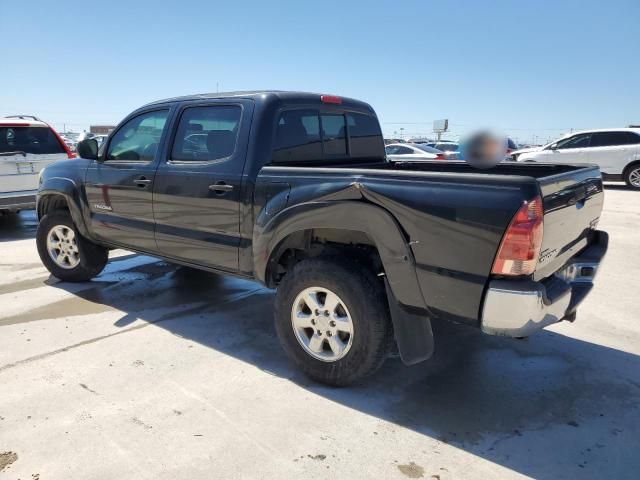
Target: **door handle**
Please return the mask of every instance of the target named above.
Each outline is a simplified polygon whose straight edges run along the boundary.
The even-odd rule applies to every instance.
[[[152,181],[151,180],[144,177],[144,176],[134,180],[133,179],[133,183],[142,188],[150,184],[151,184]]]
[[[219,195],[221,195],[233,190],[235,186],[227,184],[223,181],[219,181],[214,184],[210,185],[209,185],[208,189],[213,192]]]

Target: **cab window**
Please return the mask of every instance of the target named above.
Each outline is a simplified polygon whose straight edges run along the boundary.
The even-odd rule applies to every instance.
[[[275,148],[273,154],[273,162],[280,163],[301,162],[318,160],[322,158],[322,148],[321,143],[319,113],[315,110],[291,110],[282,112],[277,123],[276,132]]]
[[[184,110],[179,123],[171,155],[171,160],[178,161],[207,161],[221,159],[233,156],[236,146],[241,116],[241,107],[237,105],[220,105],[216,106],[191,107]]]
[[[341,114],[323,114],[321,117],[323,137],[324,156],[345,156],[347,152],[346,141],[346,125],[345,116]]]
[[[380,127],[378,122],[375,116],[354,112],[352,113],[347,113],[347,124],[349,137],[350,155],[353,158],[367,158],[371,159],[380,157],[384,144]]]
[[[334,113],[326,113],[313,109],[295,109],[283,111],[278,120],[276,131],[273,158],[273,163],[287,163],[347,158],[358,159],[365,159],[384,158],[384,145],[379,125],[375,116],[356,112]]]
[[[166,122],[170,110],[158,110],[160,111],[147,112],[130,119],[127,123],[117,130],[109,144],[106,157],[106,160],[146,161],[152,161],[155,157]]]

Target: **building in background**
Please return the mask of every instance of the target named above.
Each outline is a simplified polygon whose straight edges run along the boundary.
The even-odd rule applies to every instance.
[[[90,127],[89,132],[93,134],[98,134],[107,135],[113,131],[115,127],[116,126],[108,125],[90,125]]]

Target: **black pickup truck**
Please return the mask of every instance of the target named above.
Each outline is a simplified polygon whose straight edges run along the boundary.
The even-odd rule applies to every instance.
[[[54,276],[66,281],[86,281],[99,274],[108,260],[108,249],[125,248],[184,265],[254,279],[276,290],[275,327],[287,355],[312,378],[330,384],[342,386],[369,374],[381,365],[396,343],[403,362],[410,365],[429,358],[435,348],[430,320],[440,318],[477,327],[490,334],[523,337],[556,321],[574,319],[577,307],[592,287],[594,276],[607,249],[607,234],[596,229],[604,200],[601,174],[595,165],[505,164],[481,171],[463,163],[433,162],[387,162],[379,121],[369,104],[335,96],[292,92],[264,91],[185,96],[151,103],[133,112],[114,131],[99,150],[92,139],[79,144],[80,158],[55,163],[41,173],[37,205],[38,218],[37,245],[42,261]]]

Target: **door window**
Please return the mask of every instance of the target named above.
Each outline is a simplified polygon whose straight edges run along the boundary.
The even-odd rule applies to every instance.
[[[184,110],[179,123],[171,155],[171,160],[178,161],[211,161],[231,157],[235,151],[242,110],[239,105],[218,105],[212,106],[191,107]]]
[[[588,147],[590,142],[591,134],[579,134],[557,142],[556,149],[562,149],[583,148]]]
[[[617,132],[598,132],[594,133],[591,142],[591,147],[598,147],[617,146],[635,144],[640,143],[640,136],[637,135],[631,132]]]
[[[169,112],[168,110],[158,110],[160,111],[147,112],[133,118],[126,123],[121,128],[117,130],[109,144],[106,159],[107,160],[144,161],[152,161],[155,157],[166,122]]]

